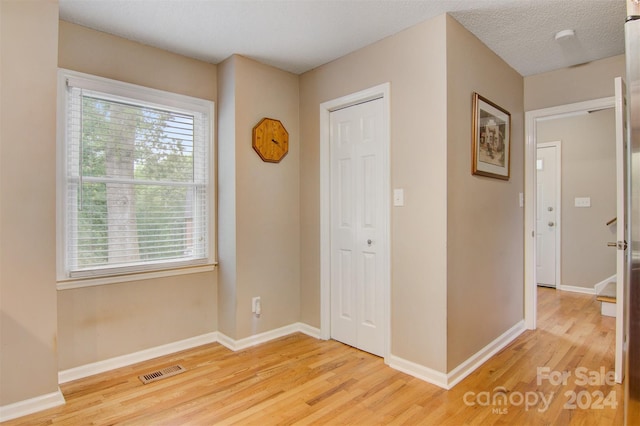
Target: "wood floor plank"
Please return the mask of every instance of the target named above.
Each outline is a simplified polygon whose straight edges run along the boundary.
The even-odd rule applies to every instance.
[[[383,425],[538,425],[621,425],[623,421],[623,387],[617,384],[588,382],[582,383],[579,372],[597,374],[613,371],[615,344],[615,319],[601,316],[599,305],[594,296],[539,288],[538,293],[538,330],[526,332],[452,389],[447,391],[392,369],[379,358],[334,341],[320,341],[301,334],[295,334],[235,353],[218,344],[210,344],[61,385],[67,404],[2,424],[7,426],[22,425],[233,425],[323,425],[328,424]],[[178,363],[188,369],[184,373],[146,385],[139,381],[137,375]],[[569,374],[564,384],[539,375],[539,368],[553,375]]]

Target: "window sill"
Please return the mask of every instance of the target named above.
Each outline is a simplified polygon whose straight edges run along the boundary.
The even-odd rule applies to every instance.
[[[56,286],[57,290],[67,290],[88,287],[129,282],[134,281],[160,278],[197,273],[214,271],[218,263],[209,264],[190,267],[172,269],[113,276],[79,279],[73,279],[58,281]]]

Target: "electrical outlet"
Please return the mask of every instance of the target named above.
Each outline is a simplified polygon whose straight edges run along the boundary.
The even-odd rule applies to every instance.
[[[252,300],[252,313],[257,313],[258,307],[260,304],[260,297],[253,297]]]

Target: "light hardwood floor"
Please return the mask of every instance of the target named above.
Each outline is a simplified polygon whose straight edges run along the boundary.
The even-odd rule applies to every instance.
[[[61,385],[66,405],[5,423],[9,425],[49,425],[117,424],[136,425],[285,424],[382,424],[461,425],[465,424],[554,425],[618,425],[623,423],[623,388],[619,385],[599,384],[601,367],[605,372],[613,370],[615,319],[601,316],[594,296],[539,289],[538,330],[526,332],[449,392],[389,368],[381,359],[334,341],[320,341],[301,334],[296,334],[245,350],[234,353],[218,344],[212,344]],[[145,386],[138,380],[137,375],[181,363],[189,371]],[[548,368],[552,378],[564,371],[571,373],[564,386],[545,379],[538,385],[538,368]],[[581,367],[591,372],[592,384],[584,384]],[[564,407],[571,402],[571,391],[577,396],[575,410]],[[542,396],[552,402],[547,406],[542,400]]]

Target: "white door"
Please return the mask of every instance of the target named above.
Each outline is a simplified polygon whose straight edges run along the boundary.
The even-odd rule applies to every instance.
[[[537,258],[536,272],[538,285],[556,287],[557,283],[557,273],[559,252],[558,248],[559,204],[560,187],[559,182],[559,159],[560,147],[558,142],[537,144],[537,160],[536,164],[537,174],[537,209],[536,214]]]
[[[383,120],[383,101],[378,99],[332,112],[330,116],[331,198],[331,338],[380,356],[384,354],[383,264],[382,257],[383,249],[388,242],[383,240],[384,197],[388,196],[384,191],[382,168],[383,162],[382,142]]]
[[[615,365],[615,378],[618,383],[623,383],[626,353],[626,336],[625,323],[626,319],[625,298],[630,272],[628,258],[627,242],[629,238],[627,221],[629,192],[628,155],[627,132],[627,118],[626,87],[623,79],[619,77],[615,79],[616,139],[616,167],[617,219],[616,224],[617,228],[616,285],[616,342]]]

